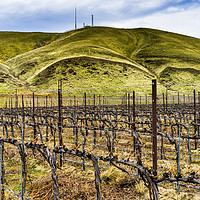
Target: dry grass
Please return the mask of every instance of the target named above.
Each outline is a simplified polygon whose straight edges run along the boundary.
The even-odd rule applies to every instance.
[[[160,200],[170,200],[168,199],[173,200],[200,200],[200,194],[196,193],[188,192],[182,192],[179,194],[178,195],[177,190],[173,189],[165,188],[164,187],[160,187],[159,190],[160,196],[159,194]]]
[[[94,182],[94,173],[90,168],[86,169],[86,171],[82,171],[76,167],[67,165],[68,166],[58,173],[59,177],[59,181],[60,197],[62,200],[66,200],[66,199],[70,200],[74,199],[81,200],[89,200],[96,199],[96,192]],[[139,192],[141,191],[135,183],[135,180],[129,178],[123,173],[117,172],[112,168],[101,174],[103,178],[106,176],[110,177],[109,181],[102,181],[101,187],[103,199],[106,200],[106,199],[113,200],[120,199],[118,200],[136,199],[141,200],[146,198],[145,194]],[[50,176],[42,176],[41,178],[36,180],[32,182],[30,188],[29,186],[29,191],[28,196],[33,199],[37,200],[42,199],[47,200],[53,199],[52,181]]]

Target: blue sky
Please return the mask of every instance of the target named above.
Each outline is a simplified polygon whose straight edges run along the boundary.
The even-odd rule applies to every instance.
[[[65,32],[74,29],[74,7],[77,6],[77,14],[78,28],[82,28],[84,23],[91,26],[91,14],[94,14],[94,23],[98,26],[108,26],[122,28],[134,28],[143,27],[154,28],[178,33],[192,36],[200,38],[200,0],[5,0],[0,2],[0,31],[22,31],[45,32]]]

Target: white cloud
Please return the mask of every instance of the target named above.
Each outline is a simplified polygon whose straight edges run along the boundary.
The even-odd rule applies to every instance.
[[[123,8],[127,7],[131,10],[132,9],[136,12],[144,10],[146,10],[158,7],[162,5],[166,4],[166,2],[171,2],[168,0],[147,0],[149,1],[143,0],[95,0],[43,0],[7,0],[3,1],[0,1],[1,16],[5,17],[9,15],[16,14],[20,15],[27,14],[31,14],[44,10],[52,11],[56,12],[60,12],[65,10],[66,12],[73,9],[76,3],[78,8],[85,9],[90,9],[103,12],[110,13],[111,15],[120,13],[120,10],[123,10]]]
[[[200,38],[200,28],[199,24],[200,14],[200,6],[195,6],[197,7],[191,7],[191,8],[187,10],[182,8],[172,8],[168,9],[164,12],[158,12],[144,17],[128,19],[120,21],[110,21],[108,25],[109,26],[124,28],[146,27],[164,30],[178,33],[192,36]],[[104,22],[101,24],[105,23],[107,22]]]
[[[159,7],[166,4],[166,3],[170,1],[165,0],[159,1],[161,0],[153,0],[149,1],[143,0],[135,0],[137,1],[133,1],[133,4],[135,8],[142,10],[150,9]]]
[[[33,14],[37,12],[44,11],[50,11],[59,12],[64,10],[64,8],[67,12],[70,9],[74,8],[75,3],[73,1],[59,0],[16,0],[7,0],[5,1],[1,1],[0,4],[1,13],[0,15],[5,18],[9,16],[10,15],[29,15]]]

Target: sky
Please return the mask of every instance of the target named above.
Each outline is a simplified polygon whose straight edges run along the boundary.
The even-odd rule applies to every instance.
[[[77,24],[78,28],[82,28],[84,23],[87,25],[91,25],[91,15],[94,15],[94,26],[106,26],[120,28],[138,28],[140,27],[153,28],[178,33],[195,37],[200,38],[200,0],[0,0],[0,31],[14,31],[37,32],[65,32],[74,29],[74,11],[76,5],[77,13]]]

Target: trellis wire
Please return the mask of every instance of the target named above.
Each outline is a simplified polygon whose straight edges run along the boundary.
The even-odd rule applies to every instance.
[[[75,114],[71,116],[75,121],[76,124],[72,126],[76,126],[79,132],[85,132],[87,134],[92,132],[92,139],[94,142],[94,131],[98,130],[101,134],[103,130],[108,136],[111,132],[111,150],[118,149],[131,150],[135,151],[135,143],[134,145],[134,149],[124,148],[114,146],[114,135],[119,134],[120,129],[115,130],[113,127],[109,127],[108,130],[99,128],[97,130],[93,122],[93,128],[89,129],[87,124],[90,117],[89,109],[93,109],[91,102],[92,98],[88,98],[84,91],[84,96],[78,100],[83,101],[82,105],[77,105],[76,98],[75,99],[73,107],[62,105],[65,99],[67,101],[58,90],[58,106],[53,105],[53,101],[50,101],[51,105],[49,106],[49,100],[47,96],[43,96],[39,104],[39,100],[37,97],[37,106],[34,105],[35,94],[33,94],[33,98],[28,97],[30,101],[24,101],[23,96],[21,101],[19,95],[16,91],[15,100],[15,109],[13,106],[13,101],[11,97],[9,100],[7,98],[2,100],[4,107],[1,111],[10,111],[12,116],[12,111],[14,111],[13,115],[17,114],[18,121],[22,116],[21,131],[21,143],[23,151],[25,152],[24,145],[24,125],[34,127],[34,139],[35,139],[37,128],[39,132],[39,137],[42,144],[44,143],[42,133],[45,126],[48,134],[48,127],[54,134],[54,148],[56,142],[55,133],[59,131],[59,146],[63,145],[63,132],[66,120],[68,120],[70,116],[65,116],[67,112],[71,113],[70,108]],[[121,105],[117,104],[116,110],[117,115],[113,117],[118,118],[118,115],[123,118],[122,122],[119,121],[115,123],[124,123],[126,127],[139,129],[141,124],[143,134],[150,134],[144,129],[148,124],[137,122],[138,118],[142,117],[142,121],[148,118],[145,113],[151,113],[151,105],[148,101],[148,96],[142,97],[140,96],[136,98],[136,104],[137,110],[134,111],[135,106],[133,101],[134,95],[132,97],[132,101],[133,105],[130,105],[130,94],[123,96],[125,97],[121,97]],[[159,101],[157,105],[159,112],[162,107],[165,109],[161,112],[164,112],[163,116],[169,112],[174,112],[175,109],[179,110],[183,109],[181,106],[186,106],[185,96],[181,97],[179,93],[170,99],[169,91],[166,90],[166,99],[162,97],[157,101],[163,100],[163,104],[159,105]],[[194,108],[194,112],[189,110],[193,107],[191,99],[188,95],[188,104],[187,102],[188,110],[188,118],[184,118],[184,120],[188,120],[191,116],[194,117],[193,122],[187,124],[199,134],[199,123],[195,116],[199,117],[199,106]],[[100,113],[100,116],[102,112],[109,119],[109,112],[115,109],[115,107],[109,107],[108,102],[108,98],[102,97],[102,99],[99,98],[98,106],[95,95],[93,99],[95,108],[95,106]],[[5,134],[7,139],[10,132],[13,136],[13,130],[9,131],[9,114],[2,114],[2,124],[3,134]],[[180,138],[182,137],[179,129],[180,123],[179,121],[178,123],[172,126],[177,126],[177,130],[176,135],[179,137],[173,136],[173,139],[178,140],[178,164],[177,162],[178,174],[180,171],[180,158],[188,158],[180,155]],[[190,130],[187,130],[188,136],[189,162],[190,165],[193,159],[199,159],[192,157],[191,148],[191,140]],[[81,143],[82,152],[85,151],[85,145],[89,144],[93,147],[98,146],[98,144],[90,143],[85,143],[85,135],[81,133]],[[24,116],[29,120],[30,116],[28,112],[32,112],[33,124],[24,122]],[[44,117],[46,113],[51,112],[54,108],[53,117]],[[84,157],[82,157],[82,162],[80,162],[84,171],[86,163]],[[160,155],[170,155],[168,154],[164,154],[161,150],[162,146],[159,142]],[[64,160],[61,153],[60,155],[60,165],[62,166]],[[197,148],[198,135],[193,139]],[[21,199],[24,199],[23,191],[23,187],[21,186]],[[53,126],[50,126],[50,121],[58,120],[58,124],[51,122]],[[121,131],[125,137],[125,130],[127,129],[122,128]],[[107,109],[111,109],[112,110],[109,111],[107,116],[106,115]],[[141,151],[142,154],[144,152],[154,154],[151,152],[145,151]],[[159,135],[159,139],[163,139],[163,135]],[[10,120],[13,123],[16,127],[15,121]],[[26,141],[31,139],[26,136]],[[45,140],[49,140],[47,134]],[[200,105],[199,97],[198,93],[198,102]],[[194,105],[196,98],[194,94]],[[23,173],[22,166],[21,167],[21,174]],[[184,101],[184,105],[181,104],[181,101]],[[83,117],[81,119],[77,119],[76,114],[79,118]],[[114,123],[116,120],[110,119]],[[21,184],[23,181],[21,175]],[[22,103],[22,107],[20,107],[20,103]],[[176,105],[176,109],[172,107]],[[110,114],[110,118],[114,116]],[[41,101],[44,101],[43,106]],[[23,114],[20,116],[20,111]],[[169,123],[174,123],[173,120]],[[78,124],[81,120],[81,125]],[[176,98],[178,102],[175,102]],[[23,105],[26,102],[26,106]],[[121,108],[117,110],[117,107]],[[145,111],[146,107],[148,111]],[[7,123],[5,123],[8,117]],[[100,146],[106,146],[105,144]],[[174,154],[169,156],[175,156]],[[180,184],[178,183],[178,189]],[[56,197],[54,194],[54,200]]]

